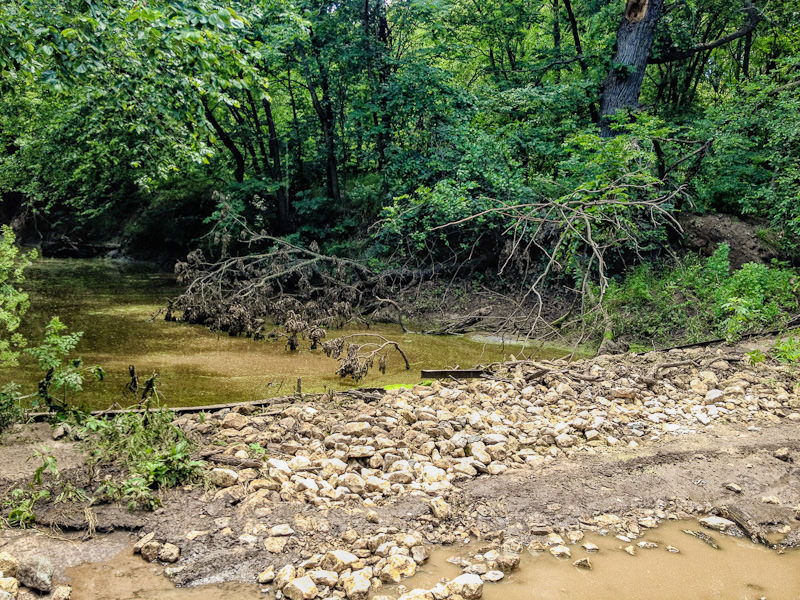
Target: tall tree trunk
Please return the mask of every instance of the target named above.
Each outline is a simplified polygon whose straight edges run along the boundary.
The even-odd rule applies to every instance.
[[[287,65],[287,87],[289,95],[292,112],[292,118],[295,140],[295,171],[297,175],[297,180],[303,185],[305,181],[305,175],[303,159],[303,141],[302,139],[296,100],[292,83],[291,65]]]
[[[552,7],[553,17],[553,21],[552,25],[553,29],[552,36],[553,34],[553,47],[557,58],[561,58],[561,32],[559,18],[559,0],[553,0]],[[556,81],[560,81],[560,69],[556,69],[555,72]]]
[[[578,57],[578,62],[583,76],[588,80],[588,66],[584,56],[577,23],[571,4],[571,0],[564,0],[564,6],[566,10],[571,30],[576,53]],[[589,112],[593,123],[599,122],[599,114],[595,104],[591,97],[591,93],[587,87],[587,97],[589,97]]]
[[[271,178],[280,184],[275,193],[276,204],[278,215],[278,221],[277,225],[278,233],[288,233],[294,230],[294,225],[291,210],[290,200],[288,192],[282,183],[282,172],[280,150],[280,146],[270,101],[265,97],[262,99],[269,135],[269,152],[271,159],[271,165],[270,172]]]
[[[612,66],[601,87],[601,135],[608,137],[614,134],[609,127],[610,118],[619,110],[628,108],[637,109],[640,91],[653,42],[656,25],[662,13],[663,0],[628,0],[621,23],[618,29]]]
[[[312,47],[318,65],[320,96],[317,92],[317,85],[312,77],[309,62],[302,45],[298,47],[312,104],[319,119],[323,135],[326,164],[326,180],[328,197],[339,206],[341,202],[335,144],[335,120],[332,99],[331,101],[328,73],[320,63],[319,50],[315,46],[316,42],[312,32],[310,32]]]
[[[750,59],[752,44],[753,34],[752,30],[746,34],[745,40],[742,64],[742,69],[743,75],[745,79],[750,79]]]
[[[234,160],[235,165],[234,178],[239,183],[243,182],[245,170],[245,158],[229,134],[224,130],[205,100],[202,100],[202,103],[206,118],[219,137],[223,144],[230,152]]]

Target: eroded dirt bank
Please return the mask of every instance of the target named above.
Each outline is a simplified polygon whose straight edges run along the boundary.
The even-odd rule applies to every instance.
[[[94,506],[97,530],[128,529],[133,542],[149,532],[154,540],[141,549],[147,558],[178,559],[166,569],[179,586],[226,581],[257,582],[295,600],[339,596],[359,600],[386,584],[402,580],[426,560],[430,545],[481,539],[511,557],[525,550],[556,554],[555,547],[579,542],[582,532],[605,530],[634,542],[662,521],[712,514],[727,518],[722,528],[783,548],[796,546],[800,537],[800,471],[794,461],[800,459],[800,393],[797,367],[775,363],[750,365],[744,352],[727,348],[590,359],[570,364],[554,362],[508,364],[490,380],[444,382],[360,400],[339,396],[270,407],[266,412],[224,411],[208,416],[183,416],[176,422],[200,443],[198,454],[209,460],[209,485],[170,491],[156,513],[128,513],[122,506]],[[83,507],[51,504],[37,511],[39,524],[79,530],[87,525]],[[28,536],[0,531],[0,550],[14,551]],[[469,596],[470,590],[452,587],[430,597]],[[0,454],[20,452],[13,444],[0,448]],[[3,491],[15,485],[4,472]],[[64,573],[56,555],[56,581]]]

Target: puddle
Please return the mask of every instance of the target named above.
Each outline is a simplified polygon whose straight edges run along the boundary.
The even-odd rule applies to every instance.
[[[483,600],[663,600],[757,600],[763,598],[770,600],[800,600],[800,551],[790,551],[782,554],[744,540],[704,530],[695,521],[685,522],[669,522],[632,543],[650,541],[659,544],[655,549],[636,549],[636,556],[628,555],[623,549],[630,544],[613,537],[588,534],[581,543],[569,545],[572,555],[570,559],[556,559],[548,553],[530,554],[523,550],[519,568],[498,583],[485,583]],[[448,558],[454,556],[469,557],[489,545],[476,543],[468,546],[454,546],[436,549],[415,576],[402,582],[406,589],[422,588],[430,589],[443,577],[450,579],[462,573],[460,568],[447,562]],[[702,530],[712,535],[721,548],[716,551],[702,541],[683,533],[682,529]],[[572,562],[587,556],[593,567],[591,571],[574,567]],[[600,549],[598,553],[586,553],[580,545],[587,541],[594,542]],[[378,593],[396,597],[400,591],[396,586],[387,586]],[[667,544],[680,549],[678,554],[666,551]]]
[[[623,551],[628,544],[614,537],[587,534],[580,544],[590,541],[599,546],[599,552],[587,553],[577,544],[569,545],[573,557],[566,560],[556,559],[548,553],[530,554],[523,550],[520,567],[498,583],[485,583],[483,600],[701,600],[800,600],[800,552],[792,551],[781,554],[745,540],[710,532],[721,549],[715,550],[702,541],[683,533],[682,529],[702,530],[695,521],[668,523],[632,543],[646,541],[658,543],[658,548],[646,549],[637,548],[635,557]],[[163,574],[163,567],[144,562],[127,548],[106,562],[87,563],[65,570],[73,589],[72,600],[203,600],[216,597],[228,600],[252,600],[274,596],[262,594],[258,585],[229,583],[205,585],[192,588],[175,588]],[[422,588],[429,589],[443,578],[453,579],[462,569],[446,561],[451,556],[471,557],[489,544],[474,543],[467,546],[453,546],[435,549],[430,559],[413,578],[404,580],[403,586],[387,586],[375,593],[396,598],[406,589]],[[577,568],[571,564],[581,557],[589,557],[593,567],[591,571]],[[679,548],[678,554],[667,551],[667,544]]]
[[[163,575],[163,567],[145,562],[138,556],[133,554],[131,549],[127,548],[106,562],[96,563],[87,563],[67,569],[65,573],[72,588],[71,600],[207,600],[211,598],[218,598],[226,600],[251,600],[264,597],[258,585],[233,583],[211,584],[189,588],[176,588],[167,577]]]

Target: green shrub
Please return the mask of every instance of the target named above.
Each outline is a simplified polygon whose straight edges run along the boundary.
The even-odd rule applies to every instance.
[[[671,345],[678,342],[696,342],[721,336],[731,342],[739,339],[743,334],[782,327],[792,314],[800,310],[800,278],[796,271],[777,261],[770,265],[748,263],[731,273],[728,257],[729,247],[722,243],[712,255],[704,260],[695,255],[690,255],[675,263],[658,268],[645,264],[635,267],[623,280],[610,285],[604,306],[611,317],[614,337],[659,346]]]
[[[203,462],[190,459],[192,445],[180,429],[173,425],[174,413],[164,408],[138,413],[124,413],[109,419],[89,417],[81,428],[89,450],[89,464],[92,469],[113,463],[122,467],[125,479],[105,481],[99,492],[112,500],[125,499],[131,509],[135,508],[154,509],[159,503],[153,493],[156,489],[172,487],[199,479]]]

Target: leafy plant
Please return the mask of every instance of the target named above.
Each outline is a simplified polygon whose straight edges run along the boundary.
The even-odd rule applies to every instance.
[[[623,280],[611,282],[605,307],[610,316],[616,337],[636,341],[647,340],[653,345],[667,345],[679,340],[693,342],[720,336],[732,342],[744,334],[782,325],[791,314],[800,310],[800,278],[795,270],[779,262],[769,265],[749,263],[732,272],[728,257],[729,247],[723,243],[706,260],[691,254],[673,263],[657,268],[644,264],[632,269]]]
[[[20,388],[18,384],[11,383],[0,389],[0,433],[10,426],[23,420],[24,416],[24,411],[20,404]]]
[[[766,355],[760,350],[756,349],[747,353],[749,363],[752,365],[760,364],[766,360]]]
[[[57,459],[53,456],[49,447],[43,445],[34,451],[30,459],[40,460],[41,464],[36,469],[34,473],[34,482],[37,486],[42,484],[42,476],[46,471],[56,480],[60,478],[60,471],[58,467]]]
[[[40,368],[45,375],[39,384],[38,397],[52,411],[65,411],[68,406],[68,392],[82,392],[85,374],[91,374],[99,381],[103,381],[105,373],[102,368],[96,365],[84,367],[81,358],[69,358],[69,355],[82,337],[82,332],[68,333],[66,325],[57,317],[53,317],[45,328],[44,338],[41,344],[26,350],[38,363]],[[60,393],[60,401],[55,398],[54,393]]]
[[[22,318],[29,306],[29,301],[27,293],[20,291],[17,286],[24,281],[23,271],[36,256],[36,251],[26,254],[21,254],[15,243],[15,236],[10,226],[3,224],[0,228],[0,366],[14,366],[18,363],[19,350],[25,346],[27,340],[17,331]]]
[[[785,339],[779,338],[777,339],[771,353],[779,362],[788,363],[800,362],[800,337],[796,337],[791,335]]]
[[[174,414],[163,407],[138,413],[124,413],[108,419],[89,417],[82,426],[89,452],[89,467],[94,471],[104,466],[117,465],[123,468],[124,478],[104,480],[97,493],[112,500],[125,499],[130,507],[151,510],[160,503],[154,494],[157,489],[172,487],[199,479],[201,470],[205,463],[191,458],[191,444],[180,429],[172,424]]]
[[[3,502],[4,507],[8,511],[6,519],[9,525],[24,528],[36,521],[36,516],[34,510],[35,504],[40,500],[47,500],[50,496],[49,490],[27,490],[15,488]]]

